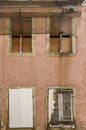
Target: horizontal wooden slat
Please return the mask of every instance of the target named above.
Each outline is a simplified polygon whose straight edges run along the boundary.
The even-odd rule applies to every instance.
[[[50,121],[52,125],[57,125],[59,121],[59,109],[55,109],[52,111],[54,111],[51,116],[51,121]]]
[[[70,115],[74,113],[71,112],[73,107],[72,104],[73,106],[72,101],[71,93],[69,92],[70,93],[65,93],[61,94],[63,95],[63,121],[71,121],[72,119],[72,115]]]
[[[66,121],[64,120],[71,121],[71,109],[63,109],[63,120]]]
[[[63,94],[63,108],[67,109],[71,108],[71,94],[70,93],[68,94]]]

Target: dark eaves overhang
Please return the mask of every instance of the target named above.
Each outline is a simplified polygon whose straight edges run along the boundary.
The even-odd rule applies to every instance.
[[[25,1],[21,0],[21,1],[16,0],[18,1],[14,0],[16,1],[12,0],[14,1],[10,0],[0,0],[0,9],[1,9],[0,13],[0,17],[19,17],[21,14],[21,17],[44,17],[53,16],[57,17],[62,16],[63,13],[65,15],[63,16],[68,16],[75,17],[80,16],[81,12],[78,7],[78,6],[82,6],[81,5],[83,1],[84,0],[58,0],[48,1],[50,0],[42,1],[44,0],[36,1],[23,0]],[[38,12],[36,12],[36,9],[33,9],[34,11],[35,12],[31,11],[33,12],[29,11],[31,12],[26,11],[28,12],[22,12],[22,6],[24,9],[24,7],[29,9],[29,7],[31,8],[39,8]],[[8,7],[16,7],[20,9],[16,12],[12,12],[8,11],[7,13],[6,8],[10,8]],[[57,10],[55,11],[45,11],[44,7],[45,8],[54,8]]]
[[[11,1],[7,0],[0,0],[0,6],[11,6],[20,5],[18,6],[24,5],[22,6],[27,5],[33,7],[52,7],[63,6],[67,6],[72,5],[70,6],[75,6],[82,5],[80,4],[84,1],[82,0],[60,0],[48,1],[50,0],[46,1],[48,0],[44,1],[43,0],[41,1],[31,1],[25,0],[27,1],[20,0],[22,1],[18,1],[14,0],[16,1],[9,0]]]

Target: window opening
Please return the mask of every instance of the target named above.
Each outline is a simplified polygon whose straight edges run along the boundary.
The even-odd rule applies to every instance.
[[[32,25],[32,19],[13,19],[12,22],[12,52],[20,52],[18,53],[27,52],[32,52],[32,37],[31,33],[32,27],[31,29]]]
[[[61,89],[57,88],[55,89],[49,89],[48,92],[48,97],[49,95],[48,102],[48,126],[51,127],[72,127],[72,128],[74,127],[73,116],[73,90],[71,89]]]
[[[11,128],[33,128],[33,92],[32,88],[16,88],[14,89],[9,89],[9,107],[8,105],[9,109],[9,118],[8,127]]]
[[[69,53],[68,54],[72,52],[72,34],[71,36],[72,32],[72,28],[71,24],[72,26],[71,18],[58,18],[60,19],[54,18],[50,18],[50,52],[56,52],[61,54],[65,54]]]

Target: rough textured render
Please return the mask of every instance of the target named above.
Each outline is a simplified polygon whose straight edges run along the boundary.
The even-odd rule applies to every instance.
[[[24,4],[24,7],[20,6],[21,10],[21,12],[25,13],[26,12],[31,15],[35,13],[35,14],[39,12],[42,14],[42,17],[34,17],[33,37],[34,49],[35,55],[29,56],[22,55],[20,56],[14,55],[16,56],[9,55],[8,44],[12,42],[10,40],[9,42],[10,33],[9,35],[10,30],[8,24],[8,22],[10,18],[8,16],[3,17],[0,21],[0,30],[3,31],[3,27],[6,31],[6,33],[1,33],[0,36],[0,92],[0,106],[1,120],[2,130],[6,130],[7,125],[8,121],[7,114],[8,116],[8,92],[9,88],[23,87],[26,88],[33,87],[35,88],[34,93],[35,104],[34,115],[34,125],[36,129],[37,130],[46,130],[47,128],[47,97],[46,93],[48,87],[55,87],[55,86],[72,88],[75,89],[75,94],[74,98],[75,106],[75,121],[76,129],[79,130],[85,130],[86,128],[86,6],[84,5],[80,8],[82,9],[81,16],[75,18],[76,22],[76,28],[74,28],[76,33],[77,39],[77,52],[75,56],[47,56],[46,53],[47,42],[49,42],[48,35],[49,37],[49,31],[47,27],[47,19],[48,15],[52,14],[56,14],[57,8],[51,7],[41,7],[33,8],[35,7],[26,8]],[[19,8],[17,5],[15,8],[7,7],[3,6],[0,10],[8,13],[9,15],[9,12],[18,12],[19,15]],[[34,33],[37,29],[39,33]],[[47,14],[47,17],[43,17]],[[44,31],[41,34],[40,31]]]

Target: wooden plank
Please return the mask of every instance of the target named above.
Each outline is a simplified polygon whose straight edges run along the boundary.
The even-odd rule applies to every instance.
[[[60,38],[50,38],[50,52],[59,52],[59,41],[60,43],[59,39]]]
[[[20,38],[18,38],[12,37],[12,52],[20,52]]]
[[[62,38],[62,52],[65,53],[70,53],[71,49],[71,38]]]
[[[23,19],[22,21],[22,25],[21,29],[22,27],[22,32],[23,36],[31,36],[32,28],[32,19]]]
[[[32,39],[27,37],[28,38],[23,37],[22,40],[22,52],[32,52]]]

